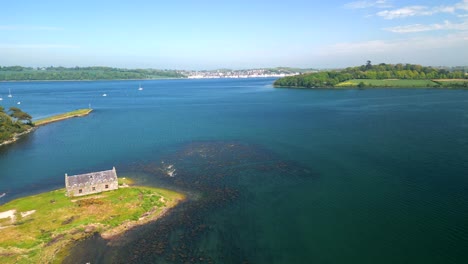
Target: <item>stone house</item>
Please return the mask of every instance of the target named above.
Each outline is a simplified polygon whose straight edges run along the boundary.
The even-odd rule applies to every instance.
[[[104,171],[88,173],[85,174],[69,176],[65,173],[65,184],[66,188],[67,196],[80,196],[92,194],[118,189],[118,180],[116,171],[114,166],[113,169]]]

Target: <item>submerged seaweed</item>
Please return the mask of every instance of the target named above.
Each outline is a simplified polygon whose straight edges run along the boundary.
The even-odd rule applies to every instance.
[[[249,202],[254,195],[255,185],[287,184],[293,177],[296,184],[313,176],[311,171],[294,162],[285,161],[273,153],[259,146],[236,142],[196,142],[184,146],[178,151],[159,160],[148,162],[134,163],[128,166],[127,170],[148,175],[148,181],[153,181],[168,187],[188,192],[190,198],[165,217],[152,224],[131,231],[119,242],[106,242],[98,237],[82,242],[64,262],[71,263],[79,260],[112,263],[220,263],[247,263],[251,262],[241,247],[225,246],[240,243],[229,240],[237,240],[216,227],[224,224],[213,222],[213,215]],[[209,236],[215,236],[216,241],[222,240],[216,251],[204,252],[202,244]],[[285,182],[279,183],[286,178]]]

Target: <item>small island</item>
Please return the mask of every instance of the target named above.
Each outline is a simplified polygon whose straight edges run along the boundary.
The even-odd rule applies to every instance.
[[[297,88],[468,88],[468,75],[462,70],[448,70],[412,64],[387,64],[383,63],[376,65],[372,65],[370,60],[365,65],[337,70],[321,71],[280,78],[274,82],[274,87]]]
[[[82,117],[90,114],[93,110],[90,108],[84,109],[80,109],[65,113],[56,115],[35,121],[35,122],[32,121],[32,117],[27,113],[16,107],[10,107],[7,113],[4,108],[0,105],[0,146],[9,144],[17,141],[20,137],[25,135],[33,131],[37,127],[42,126],[47,124],[64,120],[76,117]]]
[[[118,237],[130,228],[148,223],[159,218],[185,198],[183,194],[164,189],[138,186],[132,186],[132,181],[127,178],[118,178],[118,189],[77,197],[72,195],[66,196],[67,190],[61,189],[28,197],[21,198],[0,206],[0,257],[4,263],[59,263],[67,254],[67,250],[73,243],[98,233],[105,239],[110,239]]]

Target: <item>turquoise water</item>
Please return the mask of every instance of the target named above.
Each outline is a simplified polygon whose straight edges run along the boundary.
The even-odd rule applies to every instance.
[[[271,85],[274,79],[240,79],[236,80],[162,80],[141,82],[144,91],[137,91],[139,81],[0,83],[1,105],[8,107],[21,100],[21,108],[37,118],[90,106],[95,110],[91,115],[44,126],[11,146],[0,147],[0,193],[6,193],[0,203],[22,196],[62,187],[64,173],[73,174],[116,167],[120,174],[134,177],[141,184],[163,186],[188,192],[192,198],[163,220],[126,234],[128,242],[109,245],[95,237],[82,243],[73,250],[68,262],[149,263],[197,262],[236,263],[466,263],[468,257],[468,90],[408,89],[324,90],[275,89]],[[164,174],[164,164],[173,164],[177,174],[172,178]],[[12,91],[13,99],[6,98],[9,87]]]

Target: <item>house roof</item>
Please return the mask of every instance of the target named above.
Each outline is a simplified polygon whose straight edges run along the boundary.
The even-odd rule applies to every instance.
[[[79,175],[67,176],[68,187],[69,186],[71,187],[76,186],[80,186],[97,184],[101,183],[112,182],[117,180],[117,175],[115,169],[111,169],[113,170],[108,170],[104,171],[88,173]]]

